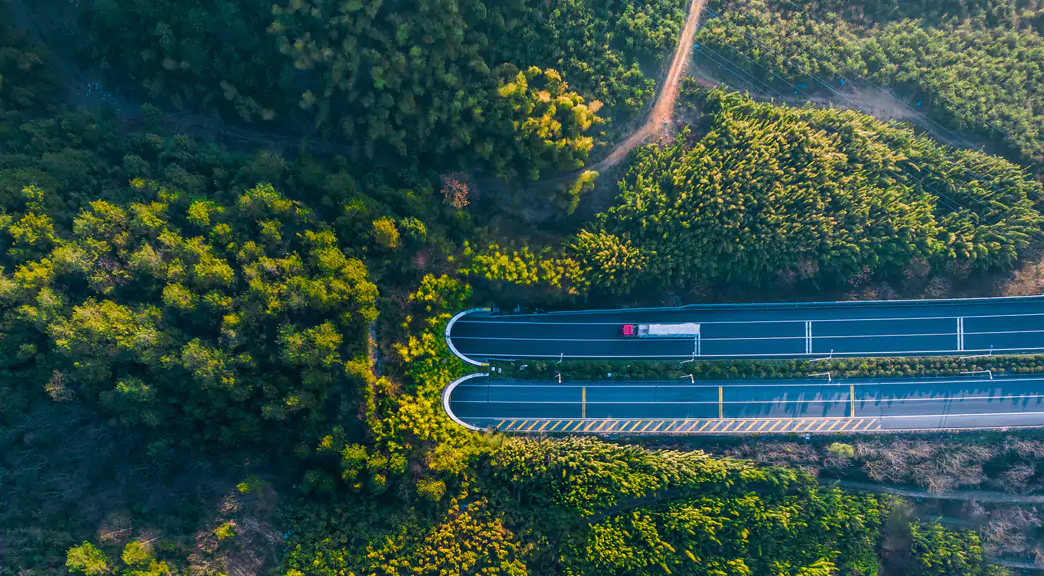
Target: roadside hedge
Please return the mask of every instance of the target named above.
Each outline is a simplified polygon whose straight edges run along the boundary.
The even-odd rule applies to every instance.
[[[677,361],[600,361],[566,360],[559,363],[552,361],[496,361],[491,363],[491,373],[497,378],[512,378],[528,380],[552,380],[560,373],[563,380],[668,380],[686,378],[691,375],[696,379],[707,380],[782,379],[806,377],[813,373],[829,372],[833,378],[876,378],[957,376],[962,372],[989,370],[995,375],[1012,375],[1044,373],[1044,354],[995,356],[961,359],[956,357],[895,358],[849,358],[813,361],[807,360],[750,360],[704,361],[681,363]]]

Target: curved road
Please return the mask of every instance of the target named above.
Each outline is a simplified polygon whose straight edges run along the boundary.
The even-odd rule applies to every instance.
[[[447,408],[454,419],[471,427],[533,433],[706,433],[832,433],[1044,426],[1044,376],[987,378],[973,377],[834,381],[819,380],[753,381],[635,381],[547,382],[494,379],[474,375],[448,388]]]
[[[454,353],[474,365],[493,359],[631,359],[672,360],[900,356],[1004,354],[1044,352],[1044,296],[1027,297],[982,299],[819,303],[697,305],[688,307],[582,311],[515,315],[493,315],[487,310],[470,311],[453,320],[445,335]],[[682,323],[700,323],[700,337],[654,338],[627,338],[621,335],[624,323]]]

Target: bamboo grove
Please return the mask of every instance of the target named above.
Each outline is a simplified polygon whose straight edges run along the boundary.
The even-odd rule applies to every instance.
[[[570,247],[582,265],[591,267],[592,284],[614,292],[626,292],[644,284],[678,288],[717,283],[748,285],[803,281],[826,285],[856,282],[863,277],[900,276],[914,262],[939,270],[954,262],[979,270],[1012,267],[1023,249],[1039,238],[1042,224],[1042,187],[1016,165],[984,153],[946,148],[899,125],[883,123],[860,113],[838,109],[798,108],[758,103],[739,94],[711,91],[703,103],[707,133],[700,138],[684,132],[670,146],[642,148],[620,183],[618,203],[577,235]]]
[[[542,172],[574,169],[586,158],[594,138],[601,134],[599,108],[625,121],[653,95],[654,82],[638,63],[660,63],[669,52],[683,20],[685,4],[678,0],[599,6],[580,1],[485,3],[475,0],[445,0],[362,2],[250,0],[246,2],[102,1],[81,8],[90,42],[83,53],[103,67],[125,71],[112,79],[163,106],[194,113],[218,113],[231,120],[294,132],[312,132],[348,144],[357,157],[397,162],[423,159],[487,170],[502,178],[538,178]],[[629,25],[618,31],[609,28],[622,20]],[[145,20],[152,26],[126,25]]]
[[[1035,164],[1038,171],[1044,164],[1044,134],[1041,130],[1044,99],[1040,86],[1044,61],[1044,44],[1039,23],[1044,13],[1044,6],[1038,1],[999,0],[975,1],[878,2],[858,0],[799,3],[786,0],[731,0],[712,4],[715,16],[699,32],[698,41],[730,57],[736,66],[790,92],[782,80],[807,87],[811,91],[823,91],[819,80],[838,86],[838,81],[868,79],[873,83],[898,89],[904,99],[957,131],[972,131],[988,141],[1003,142],[1014,152],[1014,156]]]

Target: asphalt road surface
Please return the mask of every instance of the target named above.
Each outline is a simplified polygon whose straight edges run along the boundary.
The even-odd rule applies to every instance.
[[[550,382],[491,379],[484,376],[463,381],[449,392],[448,405],[455,419],[476,427],[531,432],[600,432],[610,422],[609,431],[654,432],[836,432],[882,430],[918,430],[991,428],[1044,425],[1044,376],[1022,377],[975,377],[833,381],[820,380],[752,381],[632,381]]]
[[[1015,298],[823,303],[706,305],[671,308],[605,310],[517,315],[472,311],[454,320],[446,330],[451,350],[469,362],[480,363],[493,359],[655,359],[805,358],[869,356],[909,356],[1044,353],[1044,296]],[[622,336],[623,324],[699,322],[699,337],[631,338]]]

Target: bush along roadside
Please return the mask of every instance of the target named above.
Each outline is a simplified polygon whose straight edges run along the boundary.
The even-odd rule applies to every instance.
[[[820,374],[829,372],[834,379],[853,378],[943,377],[959,375],[963,372],[990,371],[994,376],[1044,373],[1044,354],[981,357],[963,359],[952,357],[897,358],[853,358],[822,360],[744,360],[689,362],[683,364],[676,361],[600,361],[566,360],[559,363],[554,361],[493,361],[490,365],[491,374],[497,378],[511,378],[527,380],[556,380],[559,373],[564,380],[668,380],[685,378],[691,375],[698,380],[784,379],[808,377],[812,373]]]

